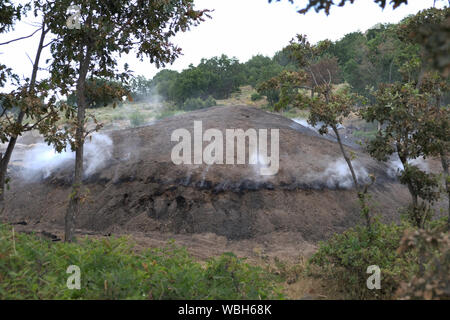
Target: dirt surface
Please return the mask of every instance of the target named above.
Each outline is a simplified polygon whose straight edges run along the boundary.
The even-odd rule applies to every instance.
[[[77,218],[79,234],[104,235],[130,234],[144,246],[157,246],[171,238],[191,249],[198,256],[209,256],[230,250],[246,256],[265,254],[287,258],[312,253],[315,243],[362,221],[353,189],[348,189],[348,177],[337,176],[329,165],[342,160],[339,146],[329,139],[322,138],[313,131],[286,118],[251,107],[236,106],[232,107],[216,107],[184,114],[159,121],[149,126],[102,133],[109,135],[113,142],[111,153],[102,168],[86,178],[85,183],[89,193],[81,215]],[[273,176],[260,176],[257,165],[174,165],[171,160],[172,147],[177,143],[171,141],[171,133],[177,128],[185,128],[192,132],[194,120],[203,120],[203,132],[210,127],[222,130],[235,128],[280,129],[280,162],[278,175]],[[27,144],[36,141],[21,141],[24,147],[17,152],[16,165],[11,168],[12,182],[3,219],[10,222],[27,222],[17,227],[27,230],[45,231],[60,235],[64,224],[64,215],[70,191],[73,163],[69,161],[45,178],[24,182],[20,175],[20,156]],[[361,151],[348,147],[348,152],[354,152],[361,170],[375,174],[377,181],[371,188],[375,211],[388,220],[398,219],[397,210],[409,202],[408,190],[387,174],[387,166],[376,162]]]

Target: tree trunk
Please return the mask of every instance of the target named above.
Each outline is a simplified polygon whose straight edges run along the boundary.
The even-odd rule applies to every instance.
[[[7,169],[14,149],[18,138],[17,136],[12,136],[9,141],[7,148],[3,155],[0,154],[0,209],[4,208],[5,194],[5,189],[7,173]],[[42,26],[42,30],[38,47],[33,65],[32,75],[30,81],[28,92],[30,94],[33,92],[36,84],[37,75],[39,68],[39,64],[40,58],[44,45],[44,41],[48,30],[45,30],[45,20]],[[25,116],[25,111],[21,110],[18,115],[16,122],[19,126],[21,125]]]
[[[83,166],[84,156],[83,152],[84,148],[84,131],[85,111],[87,104],[86,99],[85,84],[90,62],[90,58],[89,47],[88,47],[85,54],[80,63],[80,72],[76,87],[77,93],[77,125],[75,137],[76,148],[75,153],[75,169],[72,190],[65,217],[65,242],[71,242],[75,240],[75,233],[76,219],[79,214],[81,207],[82,186],[83,174]]]
[[[448,159],[445,153],[446,152],[441,151],[440,153],[441,161],[444,173],[444,175],[446,190],[448,198],[448,216],[447,227],[449,231],[450,229],[450,180],[448,164]]]
[[[414,209],[416,209],[418,206],[418,196],[414,191],[412,186],[409,182],[407,185],[407,186],[412,198],[412,204]],[[399,148],[397,146],[397,152],[399,156],[399,158],[403,166],[403,167],[405,171],[408,165],[409,165],[406,157],[400,154],[402,153],[398,152]]]
[[[352,163],[350,159],[346,153],[338,131],[336,127],[332,125],[332,128],[337,138],[337,140],[344,158],[348,166],[351,173],[352,177],[356,190],[358,198],[360,202],[361,210],[366,220],[366,225],[370,233],[371,231],[371,222],[369,210],[366,203],[366,197],[368,185],[363,188],[359,185]]]
[[[360,190],[356,175],[350,159],[347,155],[346,153],[340,137],[340,135],[336,127],[334,126],[332,126],[332,128],[335,134],[342,153],[345,160],[346,161],[351,173],[354,184],[357,191],[358,193]]]

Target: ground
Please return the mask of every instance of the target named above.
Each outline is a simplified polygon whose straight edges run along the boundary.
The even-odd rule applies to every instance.
[[[342,156],[338,146],[332,137],[322,138],[314,131],[284,117],[253,106],[224,104],[216,107],[178,115],[160,120],[151,119],[139,127],[114,130],[111,122],[100,134],[111,140],[99,140],[100,146],[93,144],[93,152],[87,155],[87,168],[95,160],[104,159],[90,175],[86,176],[87,198],[81,215],[77,219],[77,236],[104,237],[130,235],[141,247],[158,247],[173,238],[177,244],[186,246],[191,253],[201,260],[230,251],[257,264],[268,266],[287,275],[286,290],[290,298],[336,298],[340,294],[327,292],[326,284],[301,273],[305,261],[316,249],[319,241],[362,222],[354,191],[349,184],[349,174],[343,171],[340,163]],[[7,206],[1,220],[14,224],[18,231],[35,232],[58,239],[63,237],[64,215],[70,190],[73,163],[70,157],[48,172],[37,171],[25,179],[23,173],[26,155],[39,142],[36,136],[28,135],[21,138],[10,172],[13,178],[7,197]],[[176,142],[171,142],[171,134],[175,129],[184,128],[192,132],[193,121],[203,120],[203,129],[216,128],[224,132],[228,128],[280,129],[280,157],[279,172],[274,176],[262,176],[258,174],[259,165],[174,165],[170,159],[171,151]],[[409,202],[408,190],[388,174],[388,166],[373,160],[360,149],[354,149],[351,140],[346,148],[356,156],[361,179],[365,179],[368,173],[374,173],[378,180],[371,189],[374,211],[388,221],[399,220],[398,209]],[[100,116],[116,111],[105,109],[98,112]]]

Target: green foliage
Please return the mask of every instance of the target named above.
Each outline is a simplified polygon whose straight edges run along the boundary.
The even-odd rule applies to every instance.
[[[264,97],[261,94],[257,93],[253,93],[251,96],[251,101],[257,101],[262,99]]]
[[[261,55],[256,55],[242,65],[245,78],[245,83],[250,85],[255,88],[260,84],[265,81],[269,80],[270,78],[274,77],[284,70],[284,67],[273,58]]]
[[[130,89],[130,93],[132,97],[133,101],[138,102],[144,101],[146,99],[152,94],[152,86],[151,81],[142,76],[137,76],[139,77],[136,77],[131,80]]]
[[[411,252],[401,255],[397,252],[403,233],[406,229],[406,225],[385,225],[375,220],[370,231],[364,227],[358,226],[343,233],[334,235],[328,242],[321,242],[319,249],[310,260],[311,267],[318,266],[322,277],[332,281],[339,289],[343,291],[346,297],[352,299],[392,299],[400,283],[409,279],[419,269],[414,256]],[[365,272],[370,265],[378,265],[381,271],[381,290],[369,290],[365,284],[369,275]]]
[[[0,33],[7,32],[13,28],[16,21],[21,20],[22,16],[30,9],[30,4],[17,4],[10,0],[2,0],[0,3]]]
[[[407,253],[414,249],[417,252],[420,265],[419,272],[410,280],[401,284],[396,296],[401,299],[423,299],[428,300],[433,299],[446,300],[450,300],[450,236],[448,232],[443,232],[443,226],[445,226],[445,221],[441,221],[444,222],[429,230],[412,230],[406,233],[401,242],[399,250],[401,254]]]
[[[362,111],[363,118],[370,122],[378,121],[383,129],[378,132],[375,138],[368,143],[368,152],[378,160],[385,161],[396,151],[403,165],[403,170],[400,177],[400,182],[406,184],[413,199],[412,206],[412,216],[418,227],[422,226],[428,215],[424,205],[419,205],[418,198],[431,203],[437,200],[440,195],[438,191],[439,183],[435,176],[422,171],[418,168],[409,164],[409,159],[415,159],[421,156],[426,157],[439,154],[445,152],[443,148],[448,145],[448,124],[441,126],[443,119],[448,119],[448,108],[445,112],[440,108],[439,95],[437,99],[434,92],[436,85],[428,86],[428,81],[425,76],[422,86],[418,87],[412,83],[397,83],[381,86],[374,94],[375,102]]]
[[[220,299],[229,299],[233,297],[247,299],[256,299],[281,298],[282,296],[277,290],[274,284],[277,280],[272,276],[267,276],[261,268],[248,265],[245,260],[237,258],[233,253],[226,253],[217,259],[212,259],[208,261],[205,272],[205,276],[209,281],[211,286],[209,289],[209,298]]]
[[[176,109],[165,108],[161,110],[156,114],[155,119],[159,120],[162,119],[173,116],[184,112]]]
[[[328,15],[329,15],[331,7],[335,5],[343,6],[348,2],[353,4],[354,0],[342,0],[338,1],[330,0],[309,0],[306,5],[302,3],[303,8],[297,11],[302,14],[306,14],[310,9],[314,9],[316,12],[320,12],[322,9]],[[391,4],[394,9],[398,7],[403,3],[407,4],[407,0],[392,0],[388,2]],[[384,9],[388,1],[386,0],[374,0],[380,7]],[[293,4],[295,0],[288,0]],[[269,0],[270,4],[273,0]],[[282,0],[275,0],[280,1]]]
[[[442,9],[431,8],[420,11],[416,15],[406,18],[399,31],[399,35],[405,42],[409,42],[415,45],[420,45],[421,49],[421,57],[426,65],[430,66],[435,70],[441,73],[442,76],[447,77],[450,72],[450,61],[448,57],[450,44],[450,30],[449,26],[450,16],[450,8],[447,6]]]
[[[86,81],[86,96],[87,104],[88,108],[93,108],[104,107],[111,104],[115,105],[122,102],[123,97],[129,97],[130,101],[130,94],[129,89],[120,82],[116,81],[99,78],[94,78]],[[69,105],[76,106],[76,91],[75,91],[67,97],[67,102]]]
[[[423,199],[431,203],[435,202],[440,197],[439,192],[437,189],[439,185],[438,177],[432,174],[428,174],[420,169],[416,166],[410,164],[402,171],[399,178],[400,182],[410,187],[414,193],[418,195]]]
[[[185,111],[189,111],[201,109],[211,107],[216,105],[217,104],[215,100],[210,96],[205,100],[200,99],[202,98],[190,98],[185,101],[180,109]]]
[[[132,127],[136,127],[141,126],[146,122],[144,117],[143,116],[139,111],[134,111],[129,117],[130,123]]]
[[[260,268],[251,266],[232,254],[226,254],[218,258],[211,259],[203,266],[192,258],[184,248],[177,247],[172,242],[162,249],[150,249],[137,253],[131,241],[124,238],[95,240],[85,238],[78,243],[51,242],[33,235],[21,234],[13,234],[11,227],[0,225],[0,299],[6,299],[260,299],[283,298],[276,285],[276,280]],[[65,284],[69,276],[66,272],[69,265],[77,265],[81,272],[81,290],[69,290]]]

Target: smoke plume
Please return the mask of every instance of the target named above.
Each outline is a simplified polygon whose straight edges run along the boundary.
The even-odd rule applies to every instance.
[[[71,151],[69,146],[66,151],[58,153],[50,146],[44,143],[37,143],[24,153],[21,174],[25,180],[34,180],[42,178],[47,178],[57,170],[67,166],[74,166],[75,153]],[[88,138],[84,147],[84,158],[85,176],[87,177],[99,170],[103,168],[107,160],[111,158],[113,146],[113,142],[109,136],[97,133],[92,135],[91,139]]]

